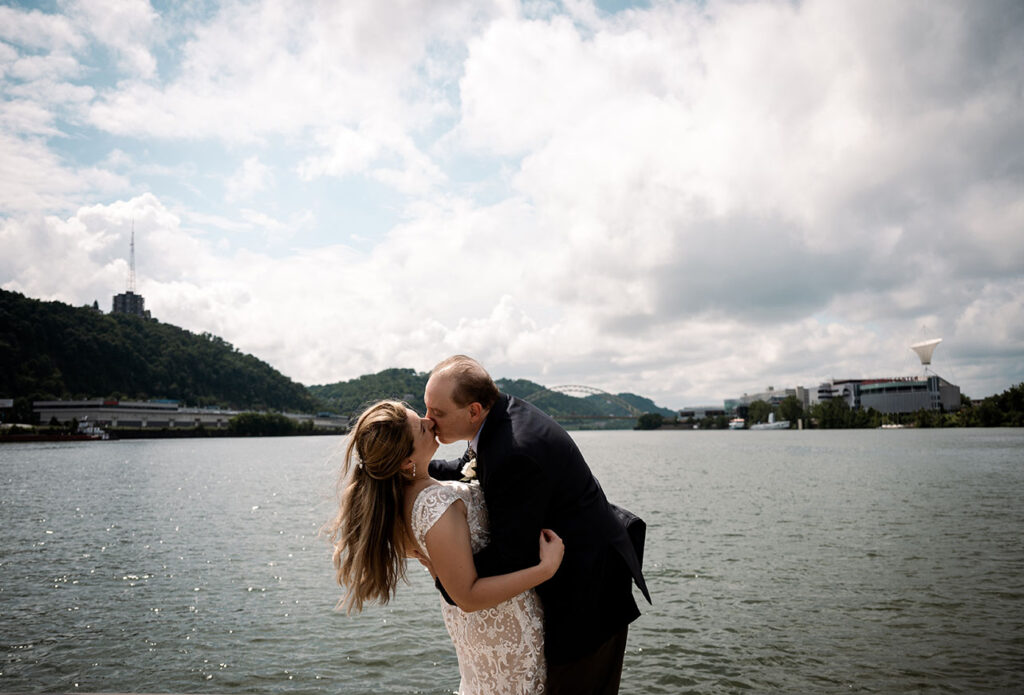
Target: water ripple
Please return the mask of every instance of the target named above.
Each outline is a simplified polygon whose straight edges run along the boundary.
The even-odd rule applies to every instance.
[[[1024,551],[1018,534],[1024,525],[1023,433],[1014,430],[778,433],[770,437],[714,432],[581,432],[574,435],[611,498],[649,521],[644,568],[656,603],[630,628],[622,693],[1013,692],[1024,669]],[[332,578],[329,549],[316,531],[330,515],[339,438],[109,442],[0,446],[0,509],[5,537],[0,552],[0,691],[247,693],[452,693],[458,684],[457,666],[429,577],[416,567],[392,604],[349,617],[332,609],[340,593]]]

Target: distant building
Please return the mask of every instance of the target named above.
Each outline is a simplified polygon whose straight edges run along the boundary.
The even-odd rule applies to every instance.
[[[933,373],[926,373],[921,376],[898,377],[867,379],[843,379],[822,383],[817,389],[820,402],[842,397],[852,409],[872,409],[885,414],[913,413],[920,410],[939,411],[955,411],[961,407],[961,392],[958,386]]]
[[[961,394],[959,386],[952,384],[929,369],[935,348],[943,341],[940,337],[913,344],[909,347],[919,356],[924,372],[919,376],[913,376],[855,379],[834,379],[822,383],[815,389],[809,390],[799,386],[792,389],[777,390],[770,386],[767,391],[726,400],[725,405],[726,410],[744,412],[754,401],[761,400],[775,407],[788,396],[795,396],[804,408],[841,397],[851,409],[873,409],[884,414],[907,414],[922,410],[935,411],[955,411],[961,407]]]
[[[763,401],[774,407],[779,405],[782,401],[791,396],[797,399],[803,408],[807,408],[811,402],[809,391],[801,386],[779,390],[769,386],[767,391],[744,395],[738,398],[726,400],[725,405],[728,410],[734,411],[738,408],[748,407],[755,401]]]
[[[822,383],[815,389],[809,390],[799,386],[791,389],[770,389],[764,392],[748,394],[725,401],[726,410],[743,412],[755,401],[760,400],[777,407],[787,396],[795,396],[805,410],[815,404],[842,397],[851,409],[873,409],[884,414],[903,414],[916,412],[923,409],[933,411],[955,411],[961,407],[960,388],[941,377],[930,372],[920,376],[891,377],[860,379],[835,379]]]
[[[66,424],[74,420],[106,427],[143,428],[190,428],[202,426],[207,428],[226,429],[231,419],[242,411],[228,409],[182,407],[174,400],[132,401],[121,401],[109,399],[92,399],[72,401],[33,401],[33,410],[43,424],[56,420],[60,424]],[[311,414],[281,413],[287,417],[298,422],[311,421],[314,428],[341,428],[347,426],[348,418],[325,414]]]
[[[711,417],[724,416],[727,414],[726,410],[719,406],[695,406],[678,411],[678,416],[680,420],[685,420],[689,419],[696,420],[700,420]]]
[[[134,315],[146,318],[150,317],[150,313],[144,309],[144,297],[131,291],[129,291],[113,296],[113,306],[112,313],[121,313]]]

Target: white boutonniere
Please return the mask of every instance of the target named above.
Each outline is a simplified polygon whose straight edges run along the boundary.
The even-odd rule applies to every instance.
[[[477,464],[477,460],[475,457],[468,460],[461,470],[462,476],[462,482],[468,482],[475,479],[477,473],[476,468]]]

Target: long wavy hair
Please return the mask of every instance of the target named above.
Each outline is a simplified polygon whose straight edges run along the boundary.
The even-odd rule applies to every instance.
[[[347,590],[337,606],[348,613],[361,611],[365,601],[386,604],[393,597],[398,581],[405,578],[406,530],[403,501],[405,481],[412,475],[401,467],[413,453],[414,442],[404,402],[380,401],[370,406],[363,412],[349,438],[339,482],[339,513],[327,528],[334,547],[333,560],[338,582]]]

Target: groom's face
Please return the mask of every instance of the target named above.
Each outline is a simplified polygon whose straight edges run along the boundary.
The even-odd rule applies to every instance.
[[[471,440],[479,426],[479,422],[473,423],[472,404],[462,407],[458,406],[452,398],[454,383],[450,378],[443,376],[431,376],[425,388],[424,399],[427,410],[427,417],[433,421],[435,426],[434,431],[440,443],[448,444],[462,440]]]

